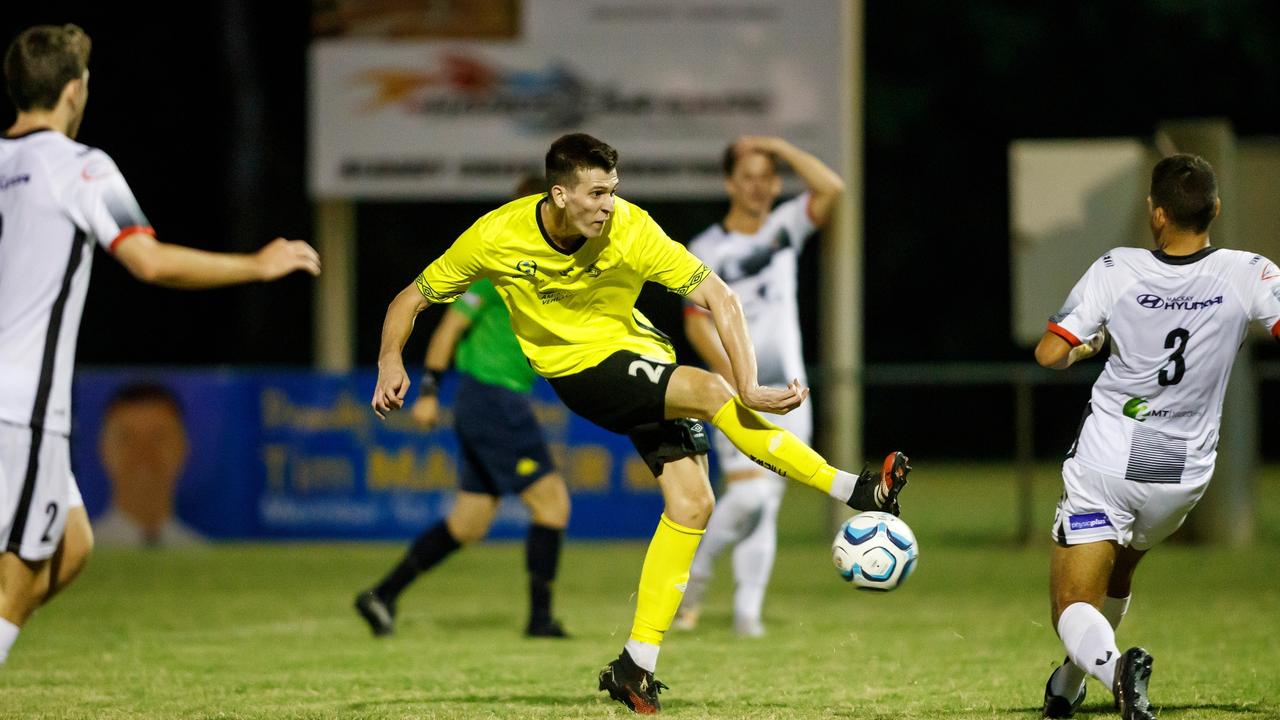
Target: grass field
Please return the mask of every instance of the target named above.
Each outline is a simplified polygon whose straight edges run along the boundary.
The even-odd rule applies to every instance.
[[[399,635],[375,641],[349,607],[354,592],[376,578],[402,551],[394,545],[314,544],[226,545],[186,552],[99,551],[77,585],[33,618],[0,675],[0,718],[593,718],[631,715],[594,688],[596,671],[617,653],[629,630],[635,585],[644,548],[640,543],[569,543],[563,559],[557,611],[575,637],[567,641],[520,638],[526,604],[521,545],[508,543],[468,548],[408,592],[402,602]],[[1047,620],[1047,538],[1025,549],[1012,545],[1014,504],[1010,468],[995,466],[919,466],[905,497],[906,516],[922,542],[920,567],[907,586],[890,594],[857,593],[838,579],[828,559],[824,500],[797,487],[787,497],[782,545],[766,611],[767,638],[741,641],[730,633],[728,566],[723,565],[698,633],[668,635],[657,675],[672,687],[663,697],[665,715],[687,718],[1036,718],[1046,675],[1062,653]],[[1141,643],[1157,657],[1151,692],[1162,718],[1278,718],[1280,710],[1280,469],[1273,468],[1260,485],[1259,544],[1243,553],[1165,545],[1148,558],[1119,638],[1121,647]],[[1093,681],[1080,718],[1111,718],[1109,694]],[[1037,508],[1046,529],[1056,495],[1052,468],[1046,468],[1037,491]]]

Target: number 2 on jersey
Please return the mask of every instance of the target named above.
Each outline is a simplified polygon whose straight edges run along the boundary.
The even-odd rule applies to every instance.
[[[1160,386],[1169,386],[1178,384],[1182,379],[1186,369],[1184,354],[1190,334],[1188,330],[1181,328],[1176,328],[1167,335],[1164,344],[1165,348],[1174,350],[1158,374],[1158,382]],[[1172,363],[1172,375],[1168,372],[1170,363]]]

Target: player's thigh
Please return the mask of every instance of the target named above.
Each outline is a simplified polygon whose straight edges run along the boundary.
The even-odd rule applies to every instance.
[[[569,493],[564,479],[557,473],[552,472],[543,476],[520,492],[521,499],[530,511],[532,521],[536,524],[557,529],[562,529],[567,526],[570,507]]]
[[[699,529],[705,528],[714,505],[714,496],[711,489],[705,465],[700,456],[694,455],[680,458],[666,462],[657,480],[664,499],[664,512],[669,519],[684,526]]]
[[[1055,544],[1051,552],[1050,573],[1050,590],[1052,606],[1052,619],[1055,626],[1063,610],[1073,604],[1083,601],[1099,608],[1104,600],[1120,547],[1114,541],[1106,540],[1067,546]]]
[[[72,582],[86,565],[94,545],[93,532],[85,509],[82,503],[78,505],[73,504],[68,513],[66,525],[61,542],[52,559],[50,571],[50,587],[42,602],[47,602],[62,589]]]
[[[464,491],[459,491],[455,497],[454,504],[449,513],[446,523],[451,535],[460,543],[464,544],[477,541],[485,536],[495,517],[499,499],[494,495]]]
[[[52,557],[62,539],[74,478],[71,470],[68,438],[64,436],[0,422],[0,548],[14,551],[25,560],[42,561]]]
[[[679,365],[673,372],[665,393],[665,417],[669,419],[689,417],[710,421],[718,410],[734,396],[733,389],[725,379],[719,375],[696,367]]]

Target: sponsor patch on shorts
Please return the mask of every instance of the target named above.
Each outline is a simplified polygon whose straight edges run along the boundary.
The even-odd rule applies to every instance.
[[[1079,530],[1111,526],[1111,522],[1105,513],[1089,513],[1091,514],[1073,515],[1069,516],[1069,526],[1072,531]]]

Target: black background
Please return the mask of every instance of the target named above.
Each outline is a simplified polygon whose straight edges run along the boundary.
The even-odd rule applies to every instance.
[[[1280,134],[1280,4],[1260,0],[1027,3],[1018,1],[894,2],[866,1],[865,195],[865,354],[867,362],[1031,360],[1009,337],[1007,145],[1017,137],[1149,136],[1163,119],[1216,116],[1230,119],[1239,135]],[[30,24],[76,22],[93,37],[89,111],[78,139],[113,155],[162,240],[209,249],[251,251],[276,235],[311,238],[311,206],[306,191],[306,85],[309,2],[228,0],[156,5],[121,2],[23,4],[0,12],[0,35],[6,43]],[[312,359],[311,279],[299,275],[276,284],[194,293],[170,291],[137,283],[115,262],[99,252],[81,333],[79,363],[308,365]],[[440,250],[493,203],[366,203],[358,208],[357,362],[372,364],[385,305]],[[1012,452],[1008,388],[908,391],[868,388],[866,445],[927,445],[935,455],[1002,456]],[[1039,450],[1051,455],[1065,448],[1087,390],[1082,388],[1044,388],[1037,392]],[[648,202],[644,204],[673,237],[685,241],[722,214],[724,203]],[[646,290],[640,307],[671,334],[679,336],[678,303],[668,293]],[[439,311],[429,311],[406,351],[419,357]],[[813,320],[806,318],[807,357],[817,358]],[[805,280],[816,279],[815,252],[807,252],[802,265]],[[815,282],[807,282],[801,306],[811,314]],[[1274,436],[1280,419],[1266,417],[1262,438]],[[1278,405],[1274,386],[1264,391],[1264,407]],[[1280,357],[1275,348],[1262,348],[1261,358]],[[12,121],[7,102],[0,123]]]

